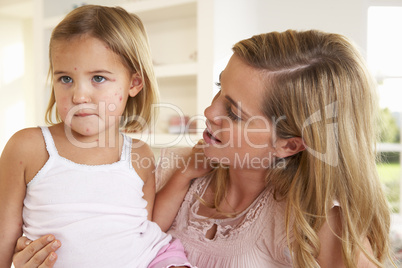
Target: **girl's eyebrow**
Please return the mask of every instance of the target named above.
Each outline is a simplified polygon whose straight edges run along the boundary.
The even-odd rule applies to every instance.
[[[52,73],[55,75],[61,74],[65,74],[68,72],[56,70]]]
[[[104,73],[113,74],[113,73],[107,70],[95,70],[90,72],[88,72],[92,74],[97,73]]]
[[[91,74],[100,73],[104,73],[113,74],[113,73],[107,70],[96,70],[88,72]],[[55,70],[53,74],[56,75],[61,74],[65,74],[69,72],[59,70]]]

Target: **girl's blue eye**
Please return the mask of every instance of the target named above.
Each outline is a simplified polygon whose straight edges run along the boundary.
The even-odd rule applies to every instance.
[[[72,82],[72,78],[67,76],[62,76],[61,78],[60,76],[60,81],[63,83],[68,84],[66,83],[71,83]]]
[[[102,76],[94,76],[92,80],[97,83],[100,83],[105,81],[106,79]]]

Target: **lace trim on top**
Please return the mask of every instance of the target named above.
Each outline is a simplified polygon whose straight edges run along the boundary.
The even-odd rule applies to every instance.
[[[200,236],[200,239],[205,239],[210,240],[206,236],[207,231],[211,229],[215,223],[217,226],[217,230],[215,236],[212,240],[224,239],[225,240],[235,240],[241,234],[247,233],[245,230],[257,220],[262,210],[267,204],[268,197],[272,193],[266,188],[254,201],[249,207],[235,217],[231,218],[217,219],[207,217],[199,215],[198,212],[200,205],[200,201],[197,196],[203,196],[208,186],[211,181],[211,177],[203,179],[194,182],[197,184],[192,187],[186,197],[194,197],[193,202],[190,201],[189,221],[190,221],[188,225],[189,231]]]
[[[121,133],[123,137],[123,143],[121,152],[119,160],[113,163],[107,164],[92,165],[86,164],[77,163],[71,160],[60,155],[55,144],[52,136],[50,131],[48,127],[41,127],[45,139],[46,147],[50,157],[56,157],[60,159],[68,165],[72,165],[76,168],[93,169],[100,169],[109,168],[127,161],[131,164],[131,154],[132,142],[131,138]]]

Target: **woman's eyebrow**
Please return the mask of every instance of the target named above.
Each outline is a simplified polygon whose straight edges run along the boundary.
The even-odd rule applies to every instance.
[[[240,105],[241,102],[237,102],[233,100],[230,96],[225,95],[225,98],[239,110],[240,110],[240,112],[248,117],[250,117],[250,115],[244,111],[241,107],[241,103]]]

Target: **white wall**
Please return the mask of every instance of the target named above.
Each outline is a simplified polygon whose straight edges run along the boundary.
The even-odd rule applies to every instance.
[[[366,52],[367,28],[367,0],[339,0],[335,1],[329,0],[284,0],[280,1],[276,0],[215,0],[214,18],[215,22],[214,42],[216,47],[214,57],[215,57],[214,78],[216,82],[219,74],[224,68],[231,53],[231,48],[233,44],[242,39],[250,37],[255,34],[274,31],[283,31],[289,29],[304,30],[315,29],[342,34],[353,40],[360,48],[364,56]]]
[[[31,31],[27,30],[30,24],[27,20],[23,19],[9,18],[2,16],[0,18],[0,110],[0,153],[10,136],[20,129],[32,124],[34,117],[32,114],[32,86],[33,82],[32,71],[32,50],[30,44],[32,40],[30,36]]]

